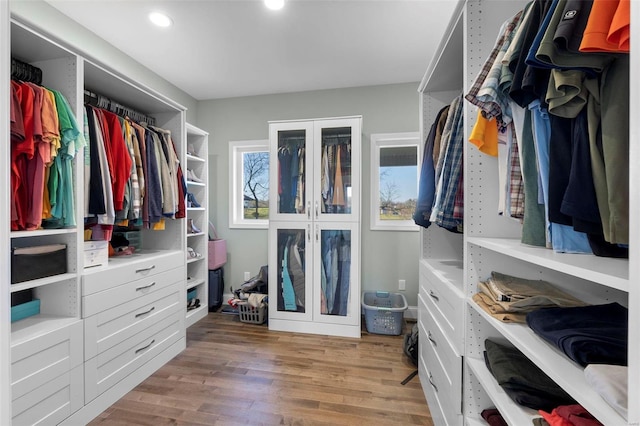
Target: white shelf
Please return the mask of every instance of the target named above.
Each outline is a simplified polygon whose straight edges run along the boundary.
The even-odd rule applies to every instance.
[[[457,290],[463,287],[464,272],[463,265],[463,261],[458,259],[435,259],[421,259],[420,261],[429,271],[437,279],[441,282],[448,282],[452,287],[456,289],[460,297],[463,297],[463,293]]]
[[[191,263],[203,261],[205,259],[204,256],[199,256],[201,257],[191,258],[187,258],[187,263],[189,264]]]
[[[521,243],[519,239],[497,238],[487,238],[469,237],[467,242],[511,257],[583,279],[616,289],[628,292],[629,288],[629,267],[628,260],[624,259],[605,258],[587,254],[578,254],[556,253],[550,249],[528,246]]]
[[[58,283],[66,280],[75,279],[78,275],[75,273],[67,273],[23,282],[11,284],[11,293],[31,288],[35,288]]]
[[[207,235],[203,232],[199,232],[201,233],[189,233],[188,232],[187,237],[191,237],[202,236]]]
[[[206,160],[197,156],[186,154],[186,157],[188,161],[196,162],[200,162],[204,163]]]
[[[188,207],[187,210],[190,211],[205,211],[205,208],[203,207]]]
[[[66,327],[80,320],[74,317],[68,317],[39,314],[15,322],[11,324],[11,328],[12,332],[11,337],[11,344],[14,345],[21,343],[21,342],[53,331],[62,328]]]
[[[587,410],[605,425],[619,425],[626,424],[625,420],[601,398],[586,381],[583,368],[574,362],[558,349],[539,337],[525,324],[503,323],[493,318],[472,300],[467,298],[467,303],[485,319],[499,332]],[[523,423],[511,423],[515,424],[525,424]]]
[[[534,410],[519,405],[513,401],[499,385],[493,376],[486,367],[484,361],[468,357],[464,357],[467,365],[479,381],[481,382],[484,389],[506,422],[511,425],[531,425],[534,418],[542,417]]]
[[[201,183],[189,180],[186,180],[187,185],[198,186],[204,187],[205,185],[205,183]]]
[[[39,229],[31,231],[11,231],[11,238],[23,238],[34,237],[55,235],[70,234],[74,234],[77,232],[77,228],[64,228],[60,229]]]
[[[190,279],[192,280],[187,279],[186,284],[186,290],[189,290],[202,284],[206,283],[206,280],[202,279]]]

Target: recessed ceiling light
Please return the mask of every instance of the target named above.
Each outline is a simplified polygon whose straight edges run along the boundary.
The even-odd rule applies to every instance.
[[[158,26],[163,27],[167,27],[172,26],[173,22],[171,18],[165,14],[160,12],[153,12],[149,14],[149,18],[151,22]]]
[[[284,7],[284,0],[264,0],[266,7],[272,10],[278,10]]]

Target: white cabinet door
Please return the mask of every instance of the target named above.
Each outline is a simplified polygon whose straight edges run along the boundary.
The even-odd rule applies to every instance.
[[[312,194],[311,179],[314,162],[312,162],[313,152],[313,121],[295,121],[293,122],[284,122],[270,123],[270,210],[270,220],[287,221],[306,221],[312,219]]]
[[[361,122],[360,118],[340,118],[332,119],[318,120],[314,122],[314,131],[313,208],[313,219],[324,221],[360,221],[360,170]]]
[[[269,317],[273,319],[286,319],[298,321],[311,321],[313,312],[312,305],[312,260],[311,253],[313,249],[311,223],[280,223],[270,227],[269,242],[269,302]]]
[[[351,325],[359,324],[360,316],[359,253],[359,227],[357,223],[331,223],[315,222],[313,232],[313,268],[314,274],[313,285],[313,317],[316,322]]]

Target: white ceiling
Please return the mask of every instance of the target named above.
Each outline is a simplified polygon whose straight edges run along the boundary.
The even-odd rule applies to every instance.
[[[198,100],[420,81],[427,67],[453,12],[456,0],[288,0],[281,11],[269,11],[259,0],[169,0],[46,0],[50,4]],[[148,13],[155,10],[163,11],[173,18],[174,24],[170,29],[155,28],[147,19]]]

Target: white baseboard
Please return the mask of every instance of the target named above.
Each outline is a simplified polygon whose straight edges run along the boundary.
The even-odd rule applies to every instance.
[[[404,318],[410,320],[417,321],[418,317],[418,310],[417,306],[409,306],[407,310],[404,313]]]

